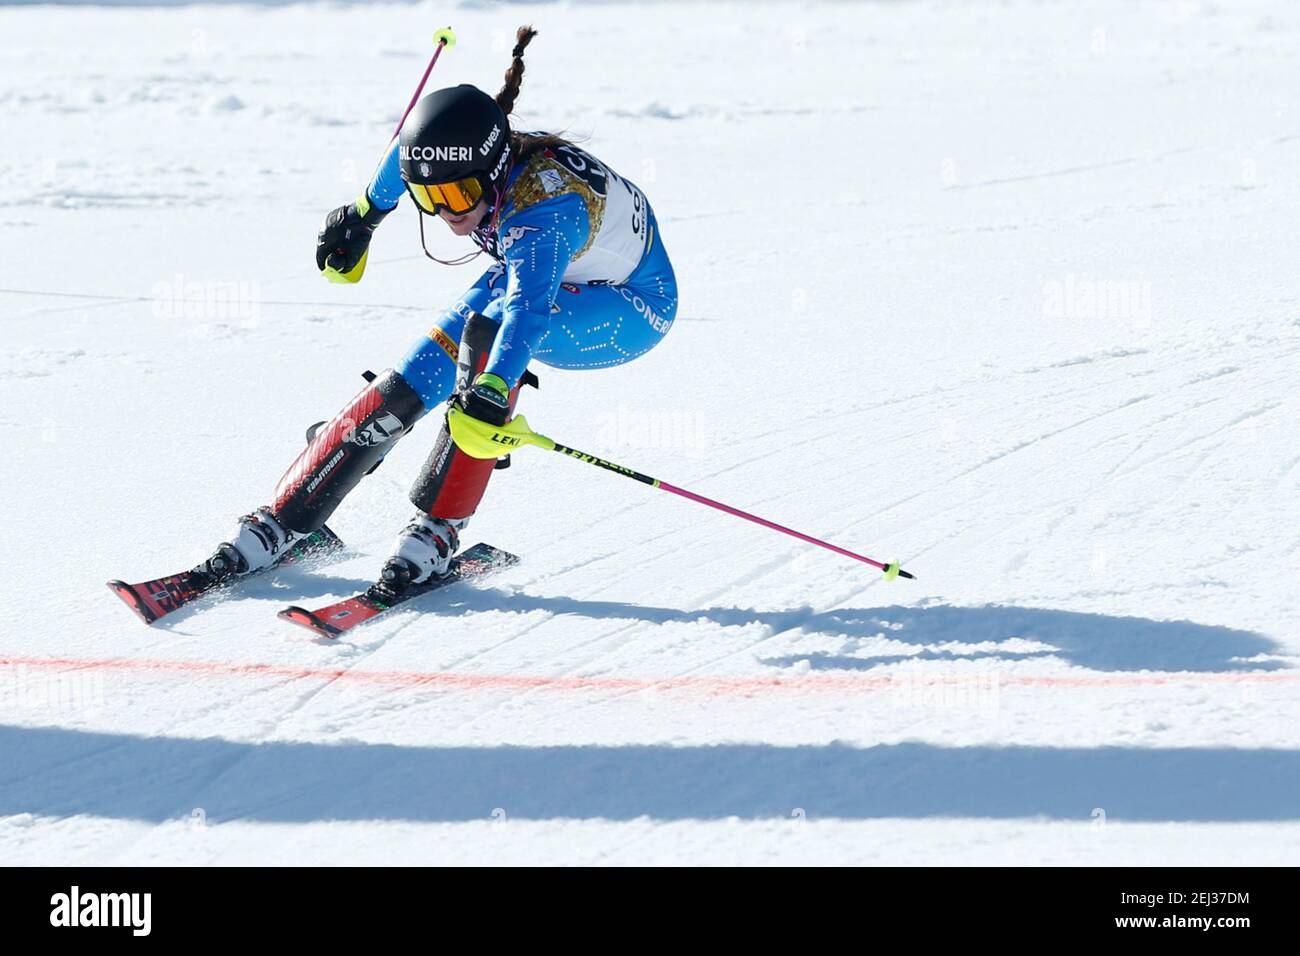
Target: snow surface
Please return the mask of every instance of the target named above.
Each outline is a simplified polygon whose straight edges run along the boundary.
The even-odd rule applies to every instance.
[[[1300,863],[1300,301],[1297,287],[1300,5],[1285,3],[1006,3],[359,6],[11,7],[0,12],[0,264],[4,611],[0,650],[0,863]],[[355,552],[318,573],[288,572],[148,630],[102,586],[108,577],[142,580],[193,564],[268,495],[311,422],[329,416],[361,385],[360,371],[389,367],[476,274],[426,262],[409,208],[384,223],[359,287],[325,284],[311,260],[320,218],[361,188],[423,67],[432,29],[450,20],[462,42],[437,65],[434,84],[499,82],[515,24],[538,25],[521,103],[523,125],[568,129],[649,193],[681,281],[681,317],[662,347],[626,368],[577,373],[546,370],[521,411],[557,439],[911,569],[919,580],[887,583],[874,571],[557,456],[526,452],[496,479],[469,533],[526,558],[486,586],[451,590],[333,644],[312,640],[273,612],[352,592],[373,577],[410,510],[404,495],[436,432],[428,422],[408,437],[330,522]]]

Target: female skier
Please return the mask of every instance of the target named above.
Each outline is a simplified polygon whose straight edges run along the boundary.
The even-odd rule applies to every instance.
[[[423,98],[412,111],[360,198],[329,213],[317,240],[316,265],[333,281],[356,282],[364,271],[371,233],[407,193],[418,207],[423,244],[424,217],[441,219],[456,236],[468,236],[495,261],[395,366],[376,377],[329,422],[322,426],[278,483],[270,504],[241,519],[234,536],[193,572],[212,584],[269,567],[288,553],[295,542],[320,529],[345,496],[425,413],[451,398],[472,418],[499,426],[509,420],[531,360],[566,370],[605,367],[626,363],[658,345],[671,326],[677,307],[676,281],[653,214],[643,192],[583,150],[553,134],[512,131],[509,121],[524,72],[523,52],[537,31],[521,26],[502,88],[495,98],[467,84],[440,90]],[[496,461],[472,458],[455,446],[444,420],[438,439],[410,494],[418,515],[401,533],[380,578],[394,594],[447,572],[462,529],[479,504]]]

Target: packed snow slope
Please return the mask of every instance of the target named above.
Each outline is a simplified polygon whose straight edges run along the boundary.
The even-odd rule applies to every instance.
[[[1300,6],[1288,3],[1007,3],[83,7],[8,7],[0,12],[0,414],[5,523],[0,678],[0,863],[488,862],[1300,863],[1300,296],[1299,292]],[[433,419],[416,428],[334,516],[349,557],[312,573],[289,570],[148,629],[102,586],[190,567],[268,496],[311,423],[334,413],[361,385],[360,372],[388,368],[478,273],[426,261],[409,204],[382,224],[360,286],[326,284],[311,259],[323,214],[359,193],[428,58],[432,30],[450,21],[461,40],[437,65],[432,83],[498,86],[517,24],[540,28],[529,54],[519,124],[567,131],[648,192],[681,283],[681,315],[662,346],[629,366],[589,373],[546,370],[521,407],[535,427],[562,441],[912,570],[905,581],[562,457],[526,449],[496,478],[466,537],[517,551],[523,563],[480,587],[458,586],[331,644],[275,619],[284,604],[319,604],[368,584],[411,511],[405,493],[437,433]],[[465,250],[439,230],[439,252]]]

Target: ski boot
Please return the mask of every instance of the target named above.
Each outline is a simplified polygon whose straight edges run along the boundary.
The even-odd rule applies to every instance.
[[[215,582],[260,571],[274,564],[289,553],[289,544],[296,539],[294,534],[281,526],[269,509],[260,507],[252,514],[241,518],[232,540],[221,544],[210,558],[194,569],[195,573],[206,574]]]
[[[433,518],[423,514],[416,517],[399,535],[396,550],[382,568],[380,586],[394,595],[400,595],[413,585],[423,584],[447,573],[453,556],[459,547],[459,531],[468,523],[468,518],[454,519]]]

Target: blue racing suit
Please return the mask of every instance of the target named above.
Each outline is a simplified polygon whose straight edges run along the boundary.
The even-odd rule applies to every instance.
[[[653,213],[640,189],[576,146],[564,145],[538,150],[517,163],[509,175],[495,232],[481,228],[474,238],[496,260],[406,355],[396,369],[419,395],[427,411],[448,398],[456,385],[456,350],[468,315],[475,310],[501,323],[485,370],[514,386],[532,360],[567,370],[616,366],[642,355],[661,341],[673,323],[678,303],[676,280]],[[404,193],[395,141],[367,187],[368,200],[380,209],[393,209]]]

